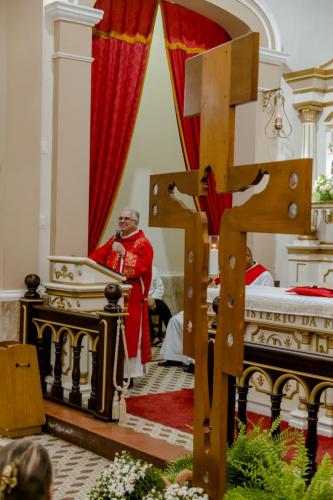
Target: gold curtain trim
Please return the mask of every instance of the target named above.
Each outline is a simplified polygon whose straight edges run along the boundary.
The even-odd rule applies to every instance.
[[[102,30],[93,29],[93,35],[104,39],[108,39],[112,38],[126,42],[133,45],[139,42],[143,44],[150,44],[152,39],[152,34],[151,34],[147,37],[142,36],[144,35],[137,34],[134,36],[130,36],[125,34],[121,34],[115,31],[106,32],[100,31]]]
[[[198,54],[202,53],[206,50],[205,49],[197,47],[187,47],[184,43],[180,42],[170,42],[166,41],[165,43],[166,47],[170,50],[178,50],[178,49],[182,50],[188,54]]]

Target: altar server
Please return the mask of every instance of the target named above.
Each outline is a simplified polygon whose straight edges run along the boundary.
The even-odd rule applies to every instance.
[[[182,354],[183,350],[183,311],[181,311],[170,319],[163,344],[160,353],[165,360],[159,363],[159,366],[169,367],[170,366],[184,366],[184,370],[190,372],[194,372],[194,366],[193,359]],[[274,286],[274,281],[272,276],[268,270],[261,264],[254,262],[251,251],[247,246],[246,255],[246,261],[245,282],[246,286]],[[220,283],[220,279],[217,277],[214,283],[218,286]]]

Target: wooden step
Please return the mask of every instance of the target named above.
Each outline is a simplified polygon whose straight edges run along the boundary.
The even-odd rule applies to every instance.
[[[90,415],[75,409],[68,408],[52,401],[45,400],[46,423],[44,429],[45,432],[52,434],[62,439],[110,460],[114,458],[116,452],[120,452],[126,450],[130,452],[132,456],[145,460],[160,468],[164,467],[167,462],[174,459],[179,456],[189,454],[189,452],[186,448],[168,443],[166,441],[154,438],[147,435],[119,425],[114,423],[105,422],[95,419]]]

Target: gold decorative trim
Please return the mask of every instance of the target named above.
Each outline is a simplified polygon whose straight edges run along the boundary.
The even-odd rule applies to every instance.
[[[315,352],[319,354],[325,354],[325,355],[329,354],[329,342],[328,344],[329,336],[327,335],[316,335]],[[323,341],[322,342],[322,343],[319,342]]]
[[[56,279],[59,279],[61,277],[66,278],[64,279],[69,278],[70,281],[73,281],[74,277],[74,275],[73,273],[68,271],[68,269],[67,265],[64,264],[61,268],[60,271],[55,269],[54,268],[54,272]]]
[[[273,389],[273,394],[278,394],[280,388],[282,384],[290,379],[295,380],[297,380],[303,388],[307,399],[309,399],[310,390],[308,386],[305,381],[304,381],[296,374],[295,373],[291,372],[287,372],[282,375],[274,382]],[[292,374],[290,373],[293,373],[293,376],[289,376]]]
[[[326,79],[332,77],[333,77],[333,71],[332,69],[326,70],[321,67],[318,68],[310,68],[293,72],[285,73],[284,72],[283,77],[288,83],[292,81],[307,79],[312,78],[317,78]]]
[[[47,323],[50,325],[54,325],[62,327],[67,327],[67,328],[81,331],[81,327],[78,327],[74,325],[70,325],[53,321],[50,323],[47,322],[47,320],[43,320],[38,318],[34,318],[33,321],[34,321],[42,323]],[[91,332],[97,334],[100,332],[97,330],[89,329],[85,329],[86,332]]]
[[[53,295],[58,297],[75,298],[73,299],[82,298],[99,298],[104,297],[105,299],[104,290],[98,291],[77,291],[57,290],[46,288],[47,293],[52,296]]]
[[[111,277],[118,278],[120,283],[126,281],[126,277],[122,274],[114,270],[101,265],[96,262],[91,260],[92,259],[87,258],[87,262],[78,262],[72,261],[70,262],[66,259],[49,259],[50,266],[54,266],[61,263],[66,264],[70,264],[76,266],[83,266],[88,267],[96,271],[96,270],[102,272],[107,275]],[[109,283],[100,283],[106,285]]]
[[[35,303],[44,303],[45,301],[45,299],[29,299],[23,298],[18,300],[20,300],[20,302]]]
[[[61,309],[70,309],[72,308],[72,304],[61,295],[58,296],[53,298],[50,297],[49,301],[49,305],[50,305],[53,307]]]
[[[118,32],[111,30],[113,31],[105,32],[94,28],[93,31],[93,35],[105,39],[109,39],[113,38],[122,41],[124,41],[132,45],[136,44],[134,43],[150,44],[152,39],[152,34],[151,34],[147,37],[144,36],[140,34],[136,34],[135,36],[131,36],[126,34],[122,34]]]
[[[322,102],[314,101],[304,101],[306,102],[297,103],[293,104],[294,109],[295,109],[298,111],[303,108],[306,107],[311,106],[315,106],[319,108],[323,108],[328,107],[333,105],[333,101]]]
[[[333,118],[333,111],[331,112],[330,112],[324,121],[325,123],[330,122]]]
[[[166,41],[165,44],[166,48],[170,50],[180,50],[184,51],[188,54],[200,54],[202,53],[206,50],[200,47],[189,47],[184,44],[185,43],[179,42],[170,42]]]
[[[331,87],[327,88],[309,87],[307,88],[299,89],[297,90],[293,90],[293,94],[296,95],[310,93],[317,93],[324,94],[331,93],[333,92],[333,88]]]
[[[330,380],[325,380],[327,381],[322,382],[315,386],[311,392],[309,400],[309,403],[315,403],[315,401],[318,391],[324,388],[333,388],[333,380],[329,381]]]
[[[267,393],[268,395],[271,391],[272,393],[273,384],[273,380],[269,373],[264,369],[259,368],[255,368],[255,365],[252,364],[246,368],[243,372],[242,376],[238,379],[238,383],[242,388],[244,385],[244,381],[249,375],[249,381],[253,374],[257,372],[262,373],[267,381],[269,386],[269,390]]]
[[[292,370],[288,370],[288,375],[293,374],[310,378],[312,377],[313,378],[325,382],[333,384],[333,379],[331,379],[327,377],[322,376],[313,374],[310,372],[304,372]],[[268,365],[261,363],[254,363],[247,360],[245,360],[244,363],[252,367],[259,367],[264,369],[268,369],[284,373],[285,375],[285,370],[279,367]]]
[[[328,269],[327,271],[323,276],[323,282],[326,283],[326,279],[330,273],[333,273],[333,269]]]
[[[288,248],[287,250],[288,254],[323,254],[333,255],[333,246],[332,249],[324,249],[316,247],[314,248],[306,247],[308,248],[302,248],[298,247],[296,248]]]
[[[298,235],[297,240],[304,241],[310,241],[317,240],[317,237],[314,235]]]
[[[88,384],[89,373],[87,372],[81,372],[80,377],[80,384],[84,385]]]
[[[116,313],[109,313],[105,311],[101,311],[100,314],[101,318],[102,316],[111,317],[124,317],[129,316],[129,313],[120,313],[122,312]]]
[[[311,106],[302,107],[298,109],[298,111],[302,123],[316,123],[318,120],[319,116],[322,112],[322,107],[319,107],[311,105]]]
[[[268,323],[258,318],[251,319],[247,317],[245,323],[257,324],[260,329],[263,327],[270,331],[274,331],[280,333],[290,334],[297,331],[303,332],[309,332],[309,328],[306,324],[305,326],[299,325],[289,326],[285,324],[280,324]],[[311,327],[311,331],[321,332],[325,333],[321,330],[316,330]],[[278,314],[289,314],[287,313],[275,313]],[[302,318],[302,315],[297,316]]]

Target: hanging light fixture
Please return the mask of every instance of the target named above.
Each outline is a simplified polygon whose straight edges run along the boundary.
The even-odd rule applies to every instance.
[[[265,128],[265,135],[270,138],[286,138],[290,136],[292,131],[292,126],[289,120],[285,110],[285,98],[282,93],[281,88],[266,90],[262,91],[263,101],[263,109],[271,112],[268,122]],[[287,121],[287,126],[284,125]]]

